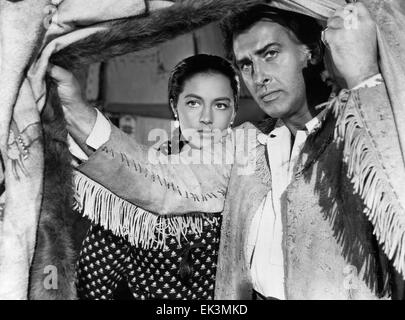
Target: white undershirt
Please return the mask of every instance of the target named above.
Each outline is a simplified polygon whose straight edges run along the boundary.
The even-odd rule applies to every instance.
[[[97,115],[94,127],[93,127],[91,132],[86,141],[86,144],[90,147],[96,150],[109,140],[111,132],[111,126],[109,122],[101,112],[96,108]],[[68,133],[67,140],[68,144],[70,153],[77,158],[82,161],[88,160],[88,156],[84,152],[71,136]]]
[[[279,299],[285,299],[284,282],[284,260],[282,246],[282,240],[281,197],[291,180],[294,166],[308,135],[320,122],[321,113],[318,117],[314,118],[306,124],[307,131],[301,130],[297,130],[293,147],[291,149],[291,134],[288,128],[284,125],[275,129],[267,136],[263,135],[259,141],[267,145],[268,156],[272,179],[272,188],[262,202],[253,219],[252,225],[249,234],[248,245],[251,249],[252,256],[251,261],[251,273],[254,289],[265,297],[271,297]]]

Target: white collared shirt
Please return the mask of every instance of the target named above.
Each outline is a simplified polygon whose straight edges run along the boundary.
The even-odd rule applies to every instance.
[[[294,143],[291,149],[291,134],[289,129],[284,125],[277,127],[268,135],[259,136],[259,141],[267,145],[268,156],[272,179],[272,188],[263,200],[256,213],[253,219],[248,238],[248,246],[247,251],[248,257],[251,262],[251,275],[254,289],[265,297],[271,297],[279,299],[285,299],[284,276],[284,261],[282,243],[282,234],[281,197],[288,185],[292,180],[294,166],[309,134],[321,123],[321,119],[324,115],[324,111],[310,121],[306,125],[306,130],[297,130]]]
[[[102,146],[103,144],[109,140],[111,132],[111,126],[109,122],[96,107],[97,115],[96,120],[91,132],[86,141],[86,144],[90,147],[96,150]],[[70,153],[79,160],[84,161],[88,160],[88,156],[84,152],[71,136],[72,135],[68,134],[67,139],[68,144]]]

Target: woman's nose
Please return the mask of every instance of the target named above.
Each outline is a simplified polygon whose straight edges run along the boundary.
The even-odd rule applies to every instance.
[[[209,106],[204,106],[200,117],[200,122],[206,125],[211,125],[213,122],[212,110],[211,109]]]

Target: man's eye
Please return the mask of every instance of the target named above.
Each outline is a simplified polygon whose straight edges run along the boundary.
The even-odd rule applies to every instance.
[[[240,70],[241,72],[246,74],[251,73],[251,64],[245,63],[240,66]]]
[[[199,106],[201,104],[196,100],[191,100],[187,102],[186,105],[190,107],[195,108]]]
[[[220,110],[224,110],[228,108],[229,106],[227,104],[223,103],[217,103],[215,106],[216,108]]]
[[[280,51],[274,50],[268,50],[270,51],[266,52],[265,57],[264,55],[265,60],[271,60],[277,57],[277,56],[279,52]]]

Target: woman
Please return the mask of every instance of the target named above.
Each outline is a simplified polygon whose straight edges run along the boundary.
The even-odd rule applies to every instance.
[[[135,299],[212,299],[214,294],[217,254],[219,243],[221,217],[213,214],[188,214],[184,216],[159,216],[133,206],[132,209],[143,219],[136,219],[137,223],[130,228],[128,236],[123,232],[112,232],[96,224],[92,225],[83,243],[77,266],[77,287],[80,299],[113,299],[119,281],[125,281]],[[174,69],[169,80],[169,102],[175,118],[174,127],[178,130],[174,137],[179,137],[160,146],[160,153],[173,155],[178,152],[182,159],[188,158],[193,152],[225,141],[234,119],[238,102],[239,86],[238,76],[230,63],[220,57],[200,54],[183,60]],[[83,212],[97,222],[103,219],[98,212],[88,212],[95,209],[84,206]],[[55,66],[58,70],[51,72],[58,82],[62,82],[61,69]],[[67,98],[63,90],[59,89],[62,101]]]

